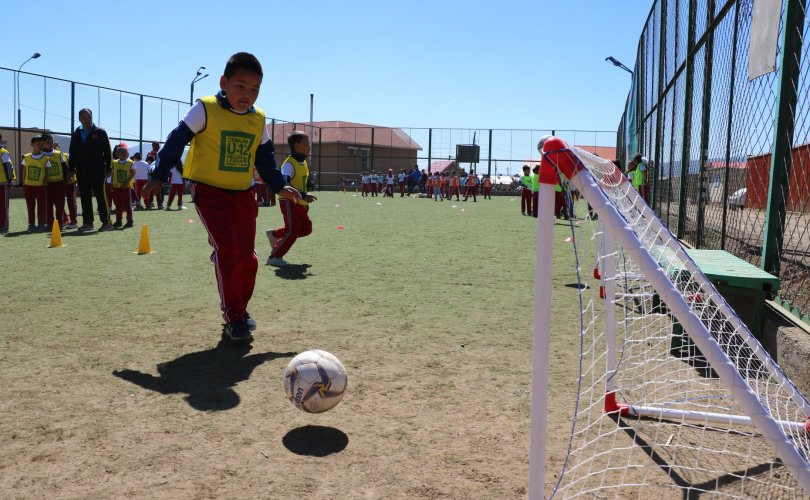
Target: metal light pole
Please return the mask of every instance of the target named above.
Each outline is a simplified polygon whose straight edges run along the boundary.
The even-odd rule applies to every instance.
[[[20,65],[16,74],[15,73],[14,88],[14,103],[16,110],[16,122],[15,126],[16,130],[17,140],[16,154],[18,157],[14,163],[18,165],[19,169],[19,159],[22,155],[21,140],[21,98],[19,88],[19,75],[24,65],[31,60],[41,57],[41,53],[35,52],[32,56],[27,59]],[[19,174],[17,179],[22,179],[21,174]]]
[[[613,57],[609,56],[604,60],[611,63],[615,66],[620,68],[626,71],[632,75],[633,71],[629,69],[629,68],[619,61]]]
[[[195,77],[192,81],[190,86],[191,90],[190,93],[190,106],[193,106],[194,100],[194,87],[195,83],[209,76],[207,73],[202,76],[202,72],[207,69],[204,67],[200,67],[197,72]]]

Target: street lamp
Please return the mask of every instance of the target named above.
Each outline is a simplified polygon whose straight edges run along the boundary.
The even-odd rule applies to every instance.
[[[16,110],[16,122],[15,126],[17,134],[17,140],[16,155],[19,157],[15,159],[19,164],[19,158],[22,154],[21,141],[21,99],[19,87],[19,75],[24,65],[31,60],[41,57],[40,53],[36,52],[20,65],[16,74],[15,73],[14,88],[14,103]],[[19,175],[18,178],[22,179]]]
[[[200,67],[197,72],[195,77],[191,83],[190,102],[190,106],[193,106],[194,100],[194,87],[195,83],[209,76],[207,73],[202,76],[202,72],[207,69],[204,67]]]
[[[609,55],[605,60],[611,63],[615,66],[620,68],[628,72],[632,75],[633,71],[629,69],[629,68],[619,61],[613,57]]]

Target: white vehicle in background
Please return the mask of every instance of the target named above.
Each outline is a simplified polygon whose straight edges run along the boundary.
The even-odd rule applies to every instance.
[[[746,203],[746,197],[747,189],[743,188],[738,190],[732,194],[728,198],[728,205],[733,208],[744,208]]]

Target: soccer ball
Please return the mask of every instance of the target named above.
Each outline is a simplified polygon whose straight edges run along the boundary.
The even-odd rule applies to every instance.
[[[345,368],[339,359],[330,353],[322,350],[310,350],[301,353],[294,357],[286,367],[284,375],[284,385],[287,398],[299,409],[308,413],[319,413],[324,412],[334,407],[341,401],[347,386],[347,376]]]

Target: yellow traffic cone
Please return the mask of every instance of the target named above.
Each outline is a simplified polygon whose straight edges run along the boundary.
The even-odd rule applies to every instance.
[[[148,227],[145,223],[142,226],[138,248],[136,254],[140,255],[153,253],[151,249]]]
[[[58,221],[54,219],[52,227],[50,242],[48,248],[63,247],[64,245],[62,241],[61,234]]]

